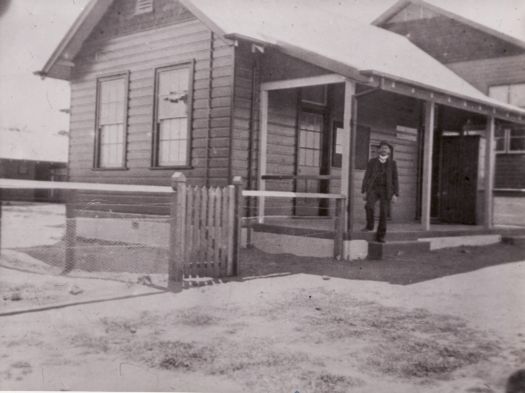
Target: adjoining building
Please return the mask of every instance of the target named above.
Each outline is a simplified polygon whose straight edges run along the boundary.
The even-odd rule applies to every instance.
[[[67,164],[68,138],[66,134],[39,135],[20,128],[0,129],[0,178],[48,181],[64,181],[67,176]],[[62,195],[56,190],[19,190],[11,189],[2,191],[2,199],[6,200],[50,202],[62,201]]]

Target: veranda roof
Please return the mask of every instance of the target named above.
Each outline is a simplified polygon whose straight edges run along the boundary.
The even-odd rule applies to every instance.
[[[314,7],[306,5],[295,7],[283,1],[276,7],[269,7],[267,2],[254,0],[180,0],[184,4],[202,20],[206,19],[215,29],[219,29],[225,36],[242,38],[277,47],[292,49],[296,53],[304,52],[310,58],[314,56],[323,57],[322,65],[340,74],[346,70],[346,76],[353,77],[356,72],[362,75],[373,75],[384,76],[477,102],[511,111],[525,116],[525,110],[493,99],[481,92],[444,65],[410,42],[407,38],[375,26],[357,20],[358,15],[353,16],[343,15],[323,9],[321,2]]]

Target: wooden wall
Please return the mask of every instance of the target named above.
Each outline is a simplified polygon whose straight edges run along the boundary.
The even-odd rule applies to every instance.
[[[400,133],[396,131],[396,126],[401,126],[419,129],[420,115],[420,105],[416,99],[379,91],[358,99],[358,105],[357,120],[358,124],[370,128],[370,145],[376,145],[384,139],[394,147],[394,158],[397,163],[399,175],[400,195],[398,202],[392,209],[392,219],[397,222],[408,222],[414,220],[416,213],[417,181],[417,166],[418,146],[416,141],[404,139]],[[365,170],[356,170],[354,177],[354,215],[359,225],[365,222],[364,202],[362,199],[361,186]],[[334,112],[333,119],[338,122],[343,120],[343,107],[344,89],[343,85],[337,85],[334,90]],[[332,181],[330,192],[340,193],[340,181]],[[331,171],[332,175],[340,175],[340,169],[332,167]]]
[[[206,184],[207,178],[210,185],[223,185],[227,183],[230,172],[230,146],[232,90],[234,52],[231,44],[212,35],[211,31],[175,1],[155,0],[155,12],[133,16],[134,1],[117,0],[84,44],[80,53],[74,60],[75,66],[71,83],[71,126],[69,179],[75,181],[168,185],[174,169],[151,168],[155,68],[193,60],[195,64],[192,121],[191,168],[182,170],[193,184]],[[96,83],[97,77],[129,71],[128,129],[126,170],[93,170],[95,123]]]

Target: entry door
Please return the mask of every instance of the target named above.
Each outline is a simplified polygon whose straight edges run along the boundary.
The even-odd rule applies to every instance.
[[[324,118],[323,114],[303,111],[299,117],[298,135],[297,142],[297,175],[318,176],[321,172],[322,145],[324,126]],[[296,198],[295,213],[299,216],[318,216],[320,212],[320,201],[316,199]],[[320,193],[320,181],[315,179],[298,179],[296,182],[296,188],[297,192]]]
[[[479,136],[444,136],[441,141],[441,156],[439,206],[439,215],[440,221],[447,223],[470,224],[476,224],[476,211],[479,146],[480,140]]]

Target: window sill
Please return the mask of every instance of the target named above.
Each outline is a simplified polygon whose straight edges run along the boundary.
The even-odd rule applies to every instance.
[[[193,169],[193,167],[188,165],[186,166],[152,166],[148,169],[153,170],[189,170]]]
[[[525,150],[521,150],[519,151],[497,151],[496,154],[499,155],[514,155],[525,154]]]
[[[103,172],[108,171],[126,171],[130,169],[127,167],[120,167],[102,168],[95,167],[90,170],[95,171],[99,171]]]

